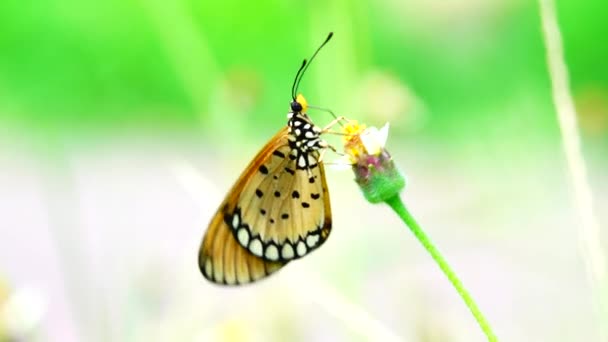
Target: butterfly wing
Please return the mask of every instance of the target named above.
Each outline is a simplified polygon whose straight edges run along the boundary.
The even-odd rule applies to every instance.
[[[199,253],[199,268],[206,279],[219,284],[234,285],[249,283],[265,277],[281,268],[286,263],[278,262],[270,262],[252,255],[249,251],[237,243],[232,232],[223,217],[223,212],[219,211],[212,220],[203,240]]]
[[[235,238],[235,233],[231,228],[233,224],[231,215],[226,214],[234,211],[243,189],[250,181],[252,177],[258,170],[259,166],[268,159],[270,154],[283,144],[284,138],[287,134],[287,127],[280,131],[265,145],[248,166],[234,185],[213,217],[205,234],[199,250],[199,256],[198,261],[200,270],[206,279],[219,284],[233,285],[249,283],[265,277],[281,268],[286,262],[277,262],[267,261],[252,254],[245,248],[240,245]]]
[[[318,151],[310,151],[307,156],[309,166],[302,168],[296,166],[297,154],[288,141],[288,127],[278,132],[262,149],[249,165],[233,187],[213,218],[202,242],[199,254],[199,266],[204,276],[213,282],[225,284],[241,284],[255,281],[276,271],[289,261],[303,256],[320,246],[327,238],[331,229],[331,211],[324,170],[322,163],[318,162],[319,155]]]
[[[297,153],[286,143],[277,148],[268,159],[259,165],[258,170],[244,188],[234,211],[230,215],[238,226],[233,226],[236,231],[237,241],[255,255],[270,261],[287,261],[302,257],[320,246],[327,238],[331,229],[331,210],[323,166],[318,160],[319,152],[315,150],[308,153],[311,167],[297,168]]]

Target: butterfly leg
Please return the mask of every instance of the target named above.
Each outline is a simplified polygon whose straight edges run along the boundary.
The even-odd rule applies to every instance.
[[[345,156],[345,154],[337,150],[334,146],[329,144],[325,141],[323,141],[322,144],[322,149],[319,156],[318,161],[321,162],[323,161],[323,158],[328,149],[332,150],[335,153],[341,156]]]
[[[327,150],[327,148],[324,148],[320,153],[318,160],[318,161],[320,164],[323,160],[323,156],[324,157]],[[336,148],[330,147],[332,145],[327,145],[328,148],[331,148],[334,152]]]
[[[333,120],[328,124],[321,130],[321,133],[327,133],[331,132],[330,129],[337,124],[342,122],[344,121],[348,122],[349,121],[346,117],[342,116],[338,117]]]
[[[320,133],[323,134],[329,134],[341,136],[353,136],[353,134],[346,133],[342,132],[338,132],[330,129],[338,123],[346,122],[347,123],[352,121],[343,116],[341,116],[332,121],[322,129]]]

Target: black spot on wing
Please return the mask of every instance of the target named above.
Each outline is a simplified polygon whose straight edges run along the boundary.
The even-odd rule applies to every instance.
[[[259,167],[259,171],[263,174],[265,175],[268,174],[269,170],[268,169],[265,165],[262,165]]]

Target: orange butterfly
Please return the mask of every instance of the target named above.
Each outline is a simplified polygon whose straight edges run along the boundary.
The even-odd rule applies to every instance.
[[[295,78],[292,88],[291,110],[288,114],[287,126],[280,130],[262,149],[248,166],[229,192],[211,221],[200,247],[198,261],[203,276],[211,282],[228,285],[237,285],[253,282],[274,273],[290,261],[303,257],[320,246],[329,236],[331,229],[331,213],[329,197],[321,156],[328,144],[319,137],[325,131],[313,123],[306,114],[308,104],[302,95],[296,96],[298,86],[305,71],[310,64],[305,59]],[[334,34],[330,33],[327,38],[311,57],[310,62]]]

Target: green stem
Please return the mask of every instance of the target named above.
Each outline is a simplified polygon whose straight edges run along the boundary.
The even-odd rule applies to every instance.
[[[473,299],[438,250],[433,244],[407,209],[401,199],[399,195],[397,195],[385,201],[399,216],[411,230],[418,240],[431,255],[440,268],[447,277],[463,300],[475,318],[481,328],[487,337],[489,341],[499,341],[484,316]]]

